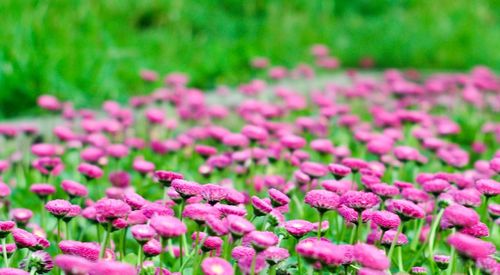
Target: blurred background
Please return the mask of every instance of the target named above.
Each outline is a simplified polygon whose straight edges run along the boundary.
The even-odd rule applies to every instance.
[[[221,84],[234,85],[251,77],[250,59],[256,55],[268,57],[274,65],[292,66],[301,62],[310,62],[309,49],[313,43],[323,43],[331,48],[331,53],[340,59],[343,67],[357,67],[362,58],[374,59],[375,69],[390,68],[412,68],[438,70],[466,70],[478,64],[500,69],[500,0],[376,0],[327,0],[323,1],[305,0],[169,0],[108,0],[104,1],[82,0],[53,1],[17,0],[1,0],[0,7],[0,118],[34,114],[35,98],[42,93],[54,94],[62,99],[71,99],[78,104],[98,107],[103,99],[125,100],[129,95],[147,92],[138,74],[141,69],[152,69],[164,74],[175,71],[189,74],[192,86],[209,89]]]

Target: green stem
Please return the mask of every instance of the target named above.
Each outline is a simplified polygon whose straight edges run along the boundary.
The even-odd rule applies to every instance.
[[[258,253],[254,253],[253,258],[252,256],[251,269],[251,273],[249,274],[254,275],[255,275],[255,271],[256,259],[256,254]]]
[[[165,247],[166,249],[166,245],[167,239],[162,237],[161,238],[161,243],[162,251],[160,255],[160,266],[159,264],[160,269],[160,273],[162,273],[163,264],[167,262],[166,257],[167,253]]]
[[[276,275],[276,264],[275,266],[274,264],[269,267],[269,273],[267,274],[272,275]]]
[[[123,260],[126,254],[126,241],[128,229],[127,227],[123,229],[122,235],[120,241],[120,245],[121,251],[120,256],[120,260]]]
[[[362,223],[362,214],[361,210],[358,214],[358,222],[356,230],[357,231],[356,234],[356,243],[360,241],[361,241],[361,235],[362,229],[361,231]]]
[[[415,251],[418,243],[419,242],[419,238],[425,222],[425,219],[421,219],[419,222],[419,226],[416,232],[415,233],[414,237],[412,241],[411,246],[410,246],[412,251]]]
[[[401,233],[403,228],[403,224],[400,224],[397,229],[397,232],[391,244],[388,254],[388,259],[392,261],[392,255],[396,244],[398,240],[399,236]]]
[[[6,238],[2,238],[3,254],[5,267],[9,267],[9,261],[7,256],[6,245]]]
[[[400,272],[404,272],[404,269],[402,257],[402,247],[400,246],[397,247],[398,253],[398,267]]]
[[[30,275],[35,275],[36,273],[36,267],[32,267],[30,271]]]
[[[442,217],[444,212],[444,208],[442,208],[438,213],[433,222],[431,226],[431,230],[429,234],[428,249],[429,265],[431,266],[431,270],[434,274],[434,262],[433,258],[434,254],[434,244],[437,232],[438,226]]]
[[[109,245],[111,233],[111,223],[108,222],[107,225],[107,229],[105,233],[105,237],[102,244],[101,245],[100,253],[99,255],[99,259],[103,259],[107,246]]]
[[[317,236],[318,240],[321,239],[322,223],[323,217],[323,213],[321,212],[319,212],[319,220],[318,227]]]
[[[57,218],[57,242],[59,243],[61,240],[61,219],[59,218]]]
[[[452,246],[451,250],[450,263],[449,265],[447,274],[449,275],[453,274],[454,270],[455,263],[456,253],[455,249]],[[452,230],[452,234],[454,234],[456,230],[454,227]]]
[[[142,265],[143,261],[142,256],[142,249],[143,251],[142,245],[139,245],[138,252],[137,251],[138,257],[137,262],[137,266],[139,270],[139,274],[142,269]]]
[[[65,238],[66,240],[70,240],[70,233],[69,226],[69,222],[65,222]]]

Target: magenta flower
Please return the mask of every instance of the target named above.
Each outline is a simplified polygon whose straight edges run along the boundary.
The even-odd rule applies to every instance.
[[[398,215],[401,219],[403,222],[408,220],[411,219],[420,219],[424,217],[425,213],[423,209],[410,201],[398,199],[399,200],[391,200],[387,202],[387,210]]]
[[[275,207],[277,207],[285,205],[289,203],[290,199],[287,195],[276,189],[272,188],[268,190],[269,197],[270,197],[272,205]]]
[[[481,179],[476,182],[476,186],[477,190],[481,192],[483,194],[488,197],[492,197],[500,194],[500,182],[496,181],[492,179]]]
[[[12,231],[15,227],[16,225],[14,222],[10,221],[0,221],[0,239],[2,239],[8,236]]]
[[[161,183],[164,187],[169,187],[174,179],[183,179],[183,175],[175,172],[170,171],[158,170],[159,171],[155,171],[154,174],[153,179],[157,182]]]
[[[201,268],[205,275],[233,275],[234,271],[230,263],[225,260],[221,258],[215,257],[211,257],[204,259],[202,263],[201,264]]]
[[[33,215],[33,213],[31,210],[22,208],[11,209],[11,216],[14,221],[19,225],[25,225],[29,222]]]
[[[162,252],[162,248],[161,244],[158,240],[154,239],[149,240],[151,241],[146,242],[143,246],[143,251],[146,257],[154,257],[160,255]]]
[[[269,265],[275,265],[289,258],[290,255],[288,250],[283,248],[272,246],[261,252],[261,254],[265,259]]]
[[[433,256],[434,263],[435,262],[439,269],[444,270],[445,270],[448,268],[450,260],[450,256],[444,255],[439,255],[437,254]]]
[[[206,201],[211,205],[215,205],[215,203],[219,202],[225,199],[227,195],[227,189],[221,186],[213,184],[206,184],[201,186],[200,194],[203,198]]]
[[[30,191],[34,193],[39,197],[42,198],[46,198],[46,197],[55,193],[56,189],[52,185],[48,184],[44,184],[40,183],[41,184],[32,184],[30,188]]]
[[[390,229],[395,229],[400,225],[401,221],[398,215],[388,211],[383,210],[381,211],[376,211],[372,214],[371,219],[372,222],[377,225],[384,231],[386,231]]]
[[[96,179],[102,177],[103,173],[103,171],[97,166],[91,164],[85,163],[83,163],[78,166],[78,172],[79,172],[87,178],[87,180]]]
[[[177,237],[187,232],[187,228],[185,224],[178,219],[174,217],[170,216],[155,216],[150,219],[150,224],[153,229],[163,238],[172,238]]]
[[[127,172],[123,171],[115,171],[109,174],[109,180],[113,187],[120,188],[126,188],[130,186],[131,178],[129,174]]]
[[[454,204],[445,208],[441,221],[441,227],[444,228],[459,227],[457,228],[471,227],[479,222],[479,215],[472,209],[463,206],[458,204]]]
[[[228,225],[227,224],[227,220],[222,220],[217,217],[213,215],[208,215],[205,219],[206,224],[210,230],[212,232],[219,236],[221,236],[225,235],[229,233]]]
[[[204,223],[207,216],[210,215],[215,215],[213,216],[219,217],[220,216],[220,212],[214,207],[208,204],[196,203],[192,203],[194,204],[188,204],[185,208],[182,214],[183,217],[190,219],[197,222],[198,223]]]
[[[131,207],[123,201],[114,199],[103,198],[98,201],[93,205],[96,211],[96,215],[98,219],[102,220],[104,222],[109,222],[115,219],[120,218],[126,217],[127,214],[131,211]]]
[[[61,188],[71,197],[86,197],[88,194],[88,188],[83,185],[77,182],[69,180],[63,180],[61,183]]]
[[[313,224],[305,220],[292,220],[285,222],[284,227],[288,233],[296,238],[300,238],[307,234],[313,230]]]
[[[93,266],[91,270],[90,271],[89,275],[102,275],[106,274],[111,275],[137,275],[137,271],[135,267],[131,265],[124,263],[113,261],[100,261],[93,265]]]
[[[254,249],[250,247],[246,246],[237,246],[235,247],[234,247],[231,253],[231,257],[237,261],[243,258],[249,257],[252,258],[255,254],[256,253]]]
[[[456,233],[448,237],[447,241],[449,245],[456,249],[462,256],[476,260],[482,258],[488,257],[496,252],[496,248],[492,243],[464,234],[460,233]]]
[[[357,191],[349,191],[340,197],[340,203],[359,212],[369,208],[372,208],[380,202],[380,198],[374,194],[369,192]]]
[[[338,180],[339,180],[345,177],[349,174],[351,173],[351,169],[345,165],[332,163],[328,165],[328,169],[333,176]]]
[[[385,232],[384,232],[381,240],[381,244],[387,247],[390,247],[396,237],[396,235],[398,236],[396,241],[395,244],[396,246],[400,246],[405,245],[408,243],[408,238],[402,233],[397,234],[397,231],[395,230],[389,230]]]
[[[30,248],[30,249],[34,247],[38,244],[38,241],[35,235],[22,229],[17,228],[12,230],[12,236],[18,248]]]
[[[156,232],[151,226],[144,224],[138,224],[136,225],[135,225],[130,228],[133,238],[137,241],[142,244],[147,242],[156,236]]]
[[[316,209],[320,212],[325,212],[331,210],[333,210],[337,208],[339,204],[339,196],[332,192],[324,190],[312,190],[307,193],[304,199],[305,203]]]
[[[0,268],[0,274],[5,275],[29,275],[30,273],[25,271],[21,269],[14,268],[10,268],[4,267],[5,268]]]
[[[261,199],[255,196],[252,196],[251,201],[254,211],[255,215],[259,216],[263,216],[269,214],[273,209],[272,205],[264,200]]]
[[[422,185],[423,190],[436,196],[443,192],[447,191],[450,187],[450,183],[445,180],[441,179],[435,179],[424,182]]]
[[[307,162],[303,162],[300,166],[300,170],[312,178],[319,178],[325,176],[328,172],[328,170],[326,166],[320,163],[305,161]]]
[[[180,179],[175,179],[177,180],[172,181],[172,186],[175,190],[182,198],[186,199],[195,196],[200,195],[201,192],[203,188],[204,187],[195,182],[188,181]]]
[[[281,136],[280,142],[284,147],[291,151],[297,150],[303,148],[306,144],[307,143],[305,139],[299,136],[293,135],[286,135],[282,137]]]
[[[252,268],[253,266],[254,273],[257,274],[261,273],[266,267],[267,265],[265,258],[261,255],[257,255],[254,261],[253,257],[244,257],[239,260],[238,261],[238,265],[241,271],[246,275],[248,275],[252,273]]]
[[[46,210],[57,218],[61,218],[65,216],[71,209],[71,204],[69,201],[57,199],[58,200],[52,200],[48,202],[44,205]]]
[[[228,215],[227,218],[228,228],[231,233],[234,237],[240,237],[246,234],[255,230],[255,227],[251,222],[244,218],[239,216],[233,215]]]
[[[355,261],[362,265],[364,267],[371,268],[377,270],[387,270],[390,266],[390,262],[384,252],[371,245],[361,243],[354,246],[353,251]]]
[[[23,259],[20,264],[19,267],[26,270],[35,270],[36,273],[41,274],[47,273],[51,271],[52,270],[54,266],[53,261],[51,257],[48,253],[44,251],[39,250],[32,253],[26,258]]]
[[[72,275],[79,275],[88,274],[93,265],[93,263],[89,261],[84,258],[77,256],[69,255],[65,255],[61,254],[56,256],[54,260],[55,265],[61,269],[65,274]]]

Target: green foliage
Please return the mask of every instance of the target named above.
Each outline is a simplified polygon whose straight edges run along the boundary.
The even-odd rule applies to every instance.
[[[497,0],[445,0],[441,1],[419,0],[359,0],[318,1],[302,0],[256,0],[250,1],[228,0],[171,1],[149,0],[109,0],[105,1],[69,0],[65,1],[17,0],[0,1],[1,20],[0,29],[0,117],[32,113],[36,97],[42,93],[52,93],[64,99],[71,99],[79,104],[97,104],[107,97],[123,101],[128,95],[144,92],[145,88],[136,73],[142,68],[151,68],[163,73],[174,71],[188,72],[192,78],[192,84],[204,88],[210,88],[222,83],[233,84],[248,78],[251,74],[248,62],[253,55],[269,56],[275,64],[291,65],[308,60],[307,51],[310,45],[317,42],[326,43],[346,66],[354,66],[362,56],[372,56],[379,67],[403,67],[467,69],[476,64],[485,64],[495,68],[500,67],[500,24],[499,20],[500,6]]]

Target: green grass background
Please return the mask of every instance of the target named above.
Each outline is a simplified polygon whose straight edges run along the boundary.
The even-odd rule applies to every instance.
[[[208,89],[220,84],[234,84],[248,78],[251,73],[248,62],[253,55],[269,56],[275,64],[291,65],[308,60],[308,49],[311,44],[319,42],[329,45],[345,66],[355,66],[362,56],[372,56],[379,67],[407,67],[441,69],[468,69],[477,63],[500,69],[500,0],[393,0],[341,0],[337,1],[293,0],[196,0],[191,1],[127,0],[60,0],[56,1],[12,0],[0,0],[0,118],[35,113],[34,102],[40,93],[50,93],[84,106],[98,106],[103,99],[110,98],[124,101],[128,95],[146,92],[137,74],[141,68],[151,68],[163,73],[178,71],[190,73],[193,85]]]

